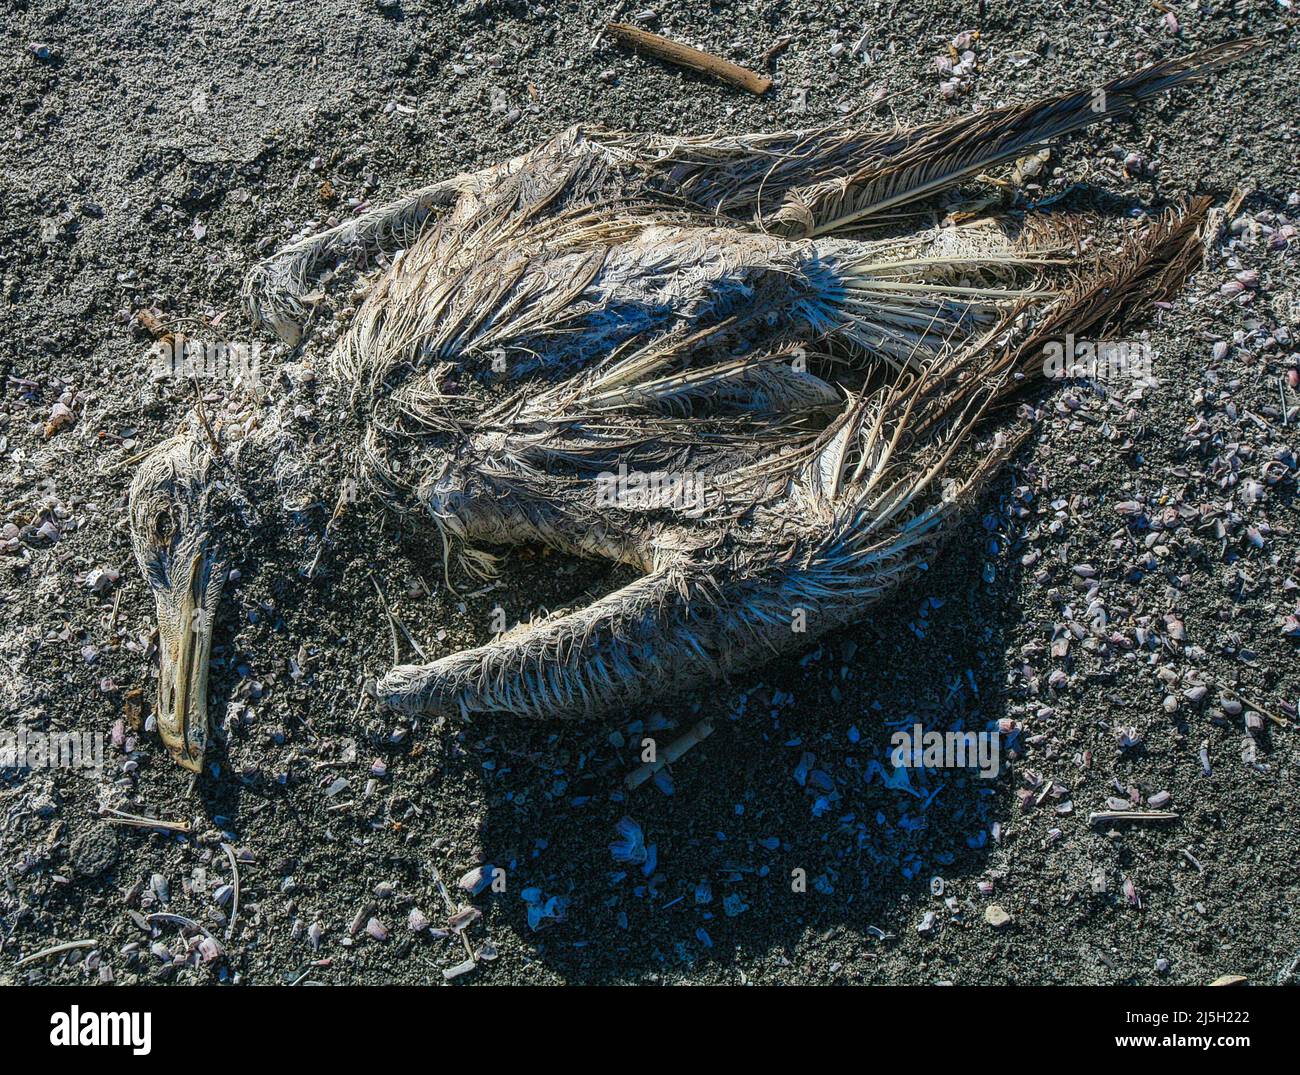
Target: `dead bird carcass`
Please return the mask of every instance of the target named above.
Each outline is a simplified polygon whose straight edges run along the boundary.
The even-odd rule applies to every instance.
[[[642,577],[588,606],[424,665],[394,667],[378,685],[384,704],[407,713],[591,716],[756,665],[850,622],[921,569],[958,516],[1025,435],[1002,404],[1042,370],[1044,345],[1065,335],[1100,337],[1148,300],[1170,298],[1199,259],[1199,232],[1210,200],[1199,199],[1132,234],[1104,261],[1080,253],[1099,222],[1079,215],[1022,214],[906,231],[896,211],[1090,124],[1130,114],[1140,102],[1246,54],[1248,41],[1153,65],[1100,87],[915,128],[876,132],[849,125],[746,137],[689,139],[574,128],[511,162],[435,185],[284,250],[252,270],[244,293],[252,314],[292,344],[302,333],[308,292],[344,257],[405,249],[362,305],[319,377],[304,365],[285,367],[287,387],[241,414],[193,414],[143,461],[130,489],[130,523],[136,555],[157,602],[161,655],[158,719],[163,741],[184,768],[199,769],[207,742],[207,671],[212,625],[228,566],[253,516],[273,505],[319,541],[327,525],[310,503],[346,503],[339,480],[375,489],[391,506],[426,517],[464,569],[490,571],[490,548],[531,543],[635,566]],[[336,424],[296,417],[303,393]]]

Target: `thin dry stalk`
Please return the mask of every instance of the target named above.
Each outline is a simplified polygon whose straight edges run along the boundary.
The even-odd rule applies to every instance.
[[[189,822],[172,822],[128,814],[108,808],[109,814],[103,818],[107,823],[131,827],[152,828],[171,832],[188,833],[192,830]]]
[[[240,893],[240,877],[235,854],[230,844],[222,842],[222,847],[228,859],[232,874],[233,891],[232,896],[232,911],[226,934],[226,940],[230,939],[233,933],[238,916]]]
[[[1089,813],[1089,823],[1130,821],[1141,822],[1160,822],[1176,820],[1181,816],[1175,812],[1150,810],[1109,810]]]

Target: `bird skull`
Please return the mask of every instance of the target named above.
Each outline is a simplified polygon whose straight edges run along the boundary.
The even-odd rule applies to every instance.
[[[208,739],[207,684],[214,620],[227,572],[221,548],[213,533],[211,468],[212,452],[193,428],[161,444],[145,458],[134,477],[129,496],[130,529],[135,556],[155,600],[160,653],[157,725],[165,747],[180,766],[194,772],[200,771]]]

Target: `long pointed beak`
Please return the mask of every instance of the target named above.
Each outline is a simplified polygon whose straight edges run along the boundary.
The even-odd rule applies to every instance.
[[[220,583],[213,579],[214,563],[206,553],[198,553],[191,564],[189,578],[177,598],[177,616],[159,616],[160,668],[158,703],[158,728],[161,739],[173,758],[183,769],[198,773],[201,769],[209,732],[207,700],[210,656],[216,607],[220,596]]]

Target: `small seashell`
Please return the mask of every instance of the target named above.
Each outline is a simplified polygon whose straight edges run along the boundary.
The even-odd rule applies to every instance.
[[[1114,733],[1120,749],[1129,749],[1141,745],[1144,739],[1143,733],[1135,727],[1128,726],[1116,728]]]
[[[483,891],[491,882],[494,874],[494,867],[489,864],[477,867],[465,873],[458,881],[458,887],[472,895],[476,895]]]
[[[476,920],[482,916],[478,908],[471,906],[464,906],[448,918],[448,925],[451,930],[457,932],[462,931]]]
[[[48,439],[74,423],[75,418],[70,408],[62,402],[56,402],[52,407],[48,418],[45,424],[43,433],[45,438]]]
[[[368,903],[359,908],[351,923],[348,931],[350,936],[357,936],[366,925],[366,921],[369,917],[374,908],[373,904]]]
[[[411,931],[417,933],[421,933],[430,927],[430,921],[426,915],[418,908],[412,908],[408,916],[408,926]]]
[[[994,929],[1001,929],[1011,922],[1012,916],[998,904],[990,904],[986,909],[983,916],[986,923]]]
[[[196,948],[202,962],[206,964],[215,961],[224,953],[220,944],[211,936],[205,935],[200,940]]]
[[[608,846],[615,861],[640,865],[646,861],[648,854],[645,845],[643,830],[639,824],[629,817],[624,816],[617,824],[616,828],[619,838]],[[806,766],[802,761],[799,765],[806,770],[811,764],[810,760]]]
[[[116,585],[120,578],[119,573],[111,568],[95,568],[87,574],[85,581],[86,586],[99,594],[103,594]]]
[[[167,879],[160,874],[155,873],[150,877],[149,889],[158,903],[167,904],[170,898],[170,888]]]
[[[373,916],[368,919],[365,929],[367,934],[377,941],[386,941],[389,937],[389,930],[383,923]]]

